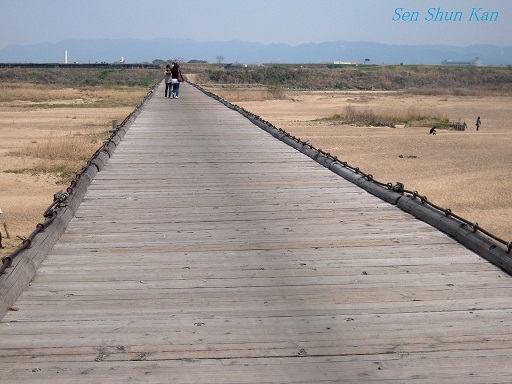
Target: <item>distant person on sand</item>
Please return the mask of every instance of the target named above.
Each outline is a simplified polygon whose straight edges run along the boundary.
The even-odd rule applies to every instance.
[[[171,88],[172,90],[171,77],[172,73],[170,64],[168,64],[166,65],[165,74],[165,97],[169,96],[170,98],[171,96]]]
[[[430,135],[436,135],[436,127],[434,126],[430,129],[429,134]]]
[[[476,122],[476,131],[480,131],[479,130],[481,124],[481,121],[480,116],[478,116]]]
[[[2,234],[0,230],[0,249],[3,248],[4,248],[2,241]],[[0,208],[0,218],[2,214],[2,211]]]
[[[181,72],[181,70],[178,63],[177,62],[173,63],[173,64],[171,72],[172,72],[171,76],[172,82],[172,97],[175,98],[179,98],[179,94],[180,84],[183,80]]]

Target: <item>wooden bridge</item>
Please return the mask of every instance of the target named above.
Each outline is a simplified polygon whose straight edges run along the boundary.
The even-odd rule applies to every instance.
[[[512,383],[512,278],[450,237],[344,179],[260,129],[236,111],[231,110],[188,84],[183,84],[180,99],[164,99],[162,87],[149,100],[102,171],[95,176],[69,226],[38,269],[36,276],[0,322],[0,382],[5,383],[282,383]]]

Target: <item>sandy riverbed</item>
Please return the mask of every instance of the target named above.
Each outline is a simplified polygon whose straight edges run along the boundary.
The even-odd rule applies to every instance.
[[[309,140],[314,146],[332,154],[384,182],[403,182],[406,188],[427,196],[432,202],[445,208],[451,208],[453,212],[479,225],[507,241],[512,239],[512,123],[511,96],[490,96],[482,97],[460,96],[423,96],[397,93],[361,92],[309,92],[289,94],[285,100],[241,101],[235,103],[271,122],[275,125],[304,140]],[[377,110],[407,109],[411,108],[436,111],[454,121],[466,121],[468,127],[466,131],[438,130],[436,136],[428,135],[429,127],[359,127],[322,122],[315,120],[343,112],[347,105]],[[477,116],[482,116],[482,125],[478,133],[474,124]]]
[[[402,182],[408,190],[416,190],[436,204],[445,207],[507,240],[512,239],[512,126],[511,96],[423,96],[398,93],[364,92],[289,92],[284,99],[257,101],[230,100],[304,140],[309,140],[314,146],[332,154],[384,182]],[[82,129],[89,126],[109,128],[112,119],[122,119],[131,112],[131,108],[89,108],[85,109],[67,108],[43,109],[0,105],[0,208],[4,213],[0,218],[0,229],[5,237],[3,222],[7,223],[11,239],[4,239],[5,249],[0,250],[0,256],[12,252],[21,242],[16,236],[26,236],[34,230],[37,223],[43,220],[42,214],[51,203],[55,192],[65,189],[68,185],[58,184],[56,176],[6,173],[5,170],[29,167],[35,160],[27,157],[11,156],[12,151],[26,147],[29,143]],[[435,136],[428,135],[428,128],[408,127],[358,127],[315,120],[341,113],[347,105],[382,110],[417,108],[436,111],[454,120],[467,121],[468,129],[463,132],[439,130]],[[477,133],[473,124],[478,114],[482,119],[482,129]]]

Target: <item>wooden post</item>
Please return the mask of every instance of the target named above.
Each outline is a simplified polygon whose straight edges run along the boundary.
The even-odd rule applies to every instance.
[[[112,128],[108,131],[111,132],[115,132],[117,130],[118,126],[118,120],[116,119],[115,118],[112,122]]]

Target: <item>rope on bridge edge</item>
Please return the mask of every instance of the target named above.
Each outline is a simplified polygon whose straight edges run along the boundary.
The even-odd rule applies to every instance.
[[[25,250],[30,248],[37,235],[42,232],[53,223],[63,208],[67,206],[67,202],[73,194],[74,190],[81,185],[81,178],[93,165],[98,172],[102,170],[102,162],[98,159],[103,152],[110,158],[111,154],[107,148],[112,143],[115,149],[118,146],[114,140],[115,136],[124,136],[124,129],[126,124],[133,118],[137,116],[141,109],[150,97],[154,94],[155,90],[159,83],[156,83],[142,100],[135,108],[111,134],[109,138],[103,142],[102,146],[97,150],[85,164],[75,175],[69,186],[66,190],[66,192],[60,191],[54,194],[54,200],[44,213],[45,221],[36,225],[36,229],[27,237],[19,237],[22,241],[21,245],[14,251],[8,255],[4,256],[1,260],[0,269],[0,276],[5,273],[6,269],[12,266],[13,260]],[[99,165],[96,161],[100,161]]]
[[[383,183],[373,178],[373,176],[362,171],[357,167],[353,167],[345,161],[341,161],[335,156],[316,148],[307,141],[303,141],[299,139],[280,128],[276,127],[271,123],[237,105],[236,105],[209,91],[196,84],[190,83],[193,86],[205,94],[220,102],[226,106],[238,112],[247,118],[256,125],[265,130],[275,137],[309,156],[309,157],[333,171],[332,167],[334,163],[353,173],[362,177],[367,182],[383,188],[382,189],[396,193],[404,197],[408,197],[414,200],[419,199],[421,204],[441,213],[447,219],[455,219],[461,226],[469,228],[474,235],[482,238],[478,240],[490,239],[493,244],[484,244],[490,251],[494,251],[497,247],[496,243],[505,246],[504,251],[504,256],[509,256],[512,252],[512,240],[508,242],[479,226],[478,223],[474,223],[460,216],[455,214],[449,209],[443,208],[429,201],[427,197],[419,194],[417,191],[406,190],[402,182],[398,182],[394,185],[391,183]],[[475,249],[482,246],[468,245],[469,241],[465,243],[456,237],[456,240],[509,273],[512,274],[512,259],[503,261],[495,260],[495,255],[484,255],[480,249]],[[304,151],[304,146],[313,151],[317,153],[313,156]],[[430,224],[455,238],[452,234],[431,223]],[[373,190],[364,189],[381,198],[383,197]],[[397,205],[401,197],[399,196],[392,204]],[[290,140],[297,145],[291,145]],[[403,210],[405,210],[403,206],[399,206]],[[417,217],[414,213],[407,211],[412,214]],[[318,159],[319,156],[324,159]],[[485,238],[479,234],[485,235]]]

